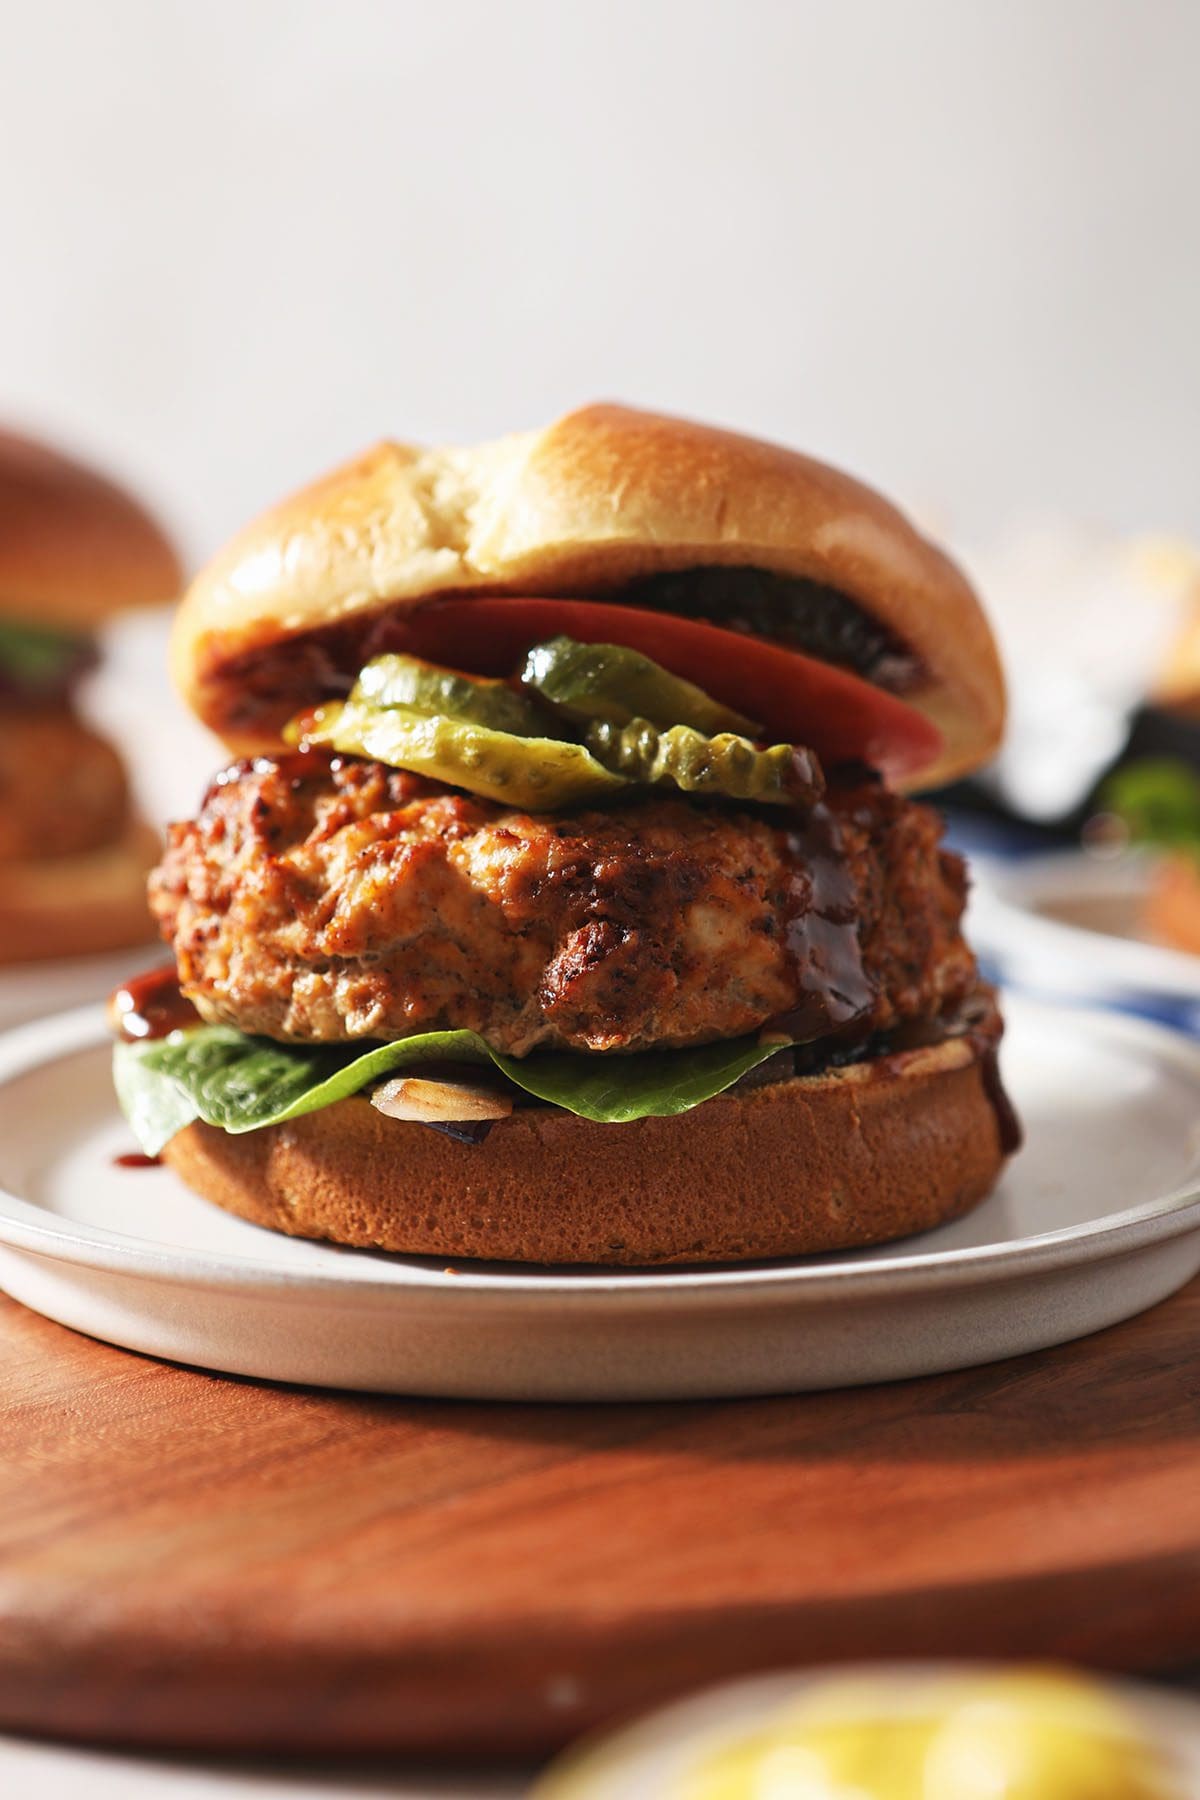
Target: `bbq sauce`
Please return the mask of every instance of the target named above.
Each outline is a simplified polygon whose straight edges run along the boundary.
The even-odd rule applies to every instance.
[[[1002,1154],[1007,1157],[1021,1148],[1024,1138],[1022,1125],[1003,1083],[999,1065],[999,1027],[992,1003],[992,989],[985,988],[962,1003],[944,1035],[964,1037],[978,1056],[983,1089],[994,1115]]]
[[[162,1158],[138,1151],[131,1151],[114,1155],[112,1159],[113,1165],[117,1167],[131,1169],[141,1169],[161,1166]]]
[[[863,1053],[879,1057],[958,1035],[967,1038],[978,1056],[983,1089],[995,1117],[1001,1151],[1007,1158],[1021,1148],[1024,1131],[1001,1078],[996,1033],[981,1023],[986,1011],[970,998],[955,1015],[912,1023],[872,1050],[870,1026],[877,996],[863,966],[859,933],[859,899],[837,813],[819,801],[786,832],[788,852],[794,866],[793,889],[794,908],[787,926],[787,943],[801,996],[796,1007],[768,1022],[763,1036],[779,1034],[799,1045],[821,1043],[836,1052]],[[840,770],[838,786],[856,786],[856,771]]]
[[[169,965],[146,972],[132,979],[114,992],[109,1003],[109,1016],[116,1034],[126,1041],[141,1041],[166,1037],[170,1032],[200,1023],[200,1017],[193,1005],[181,992],[175,967]]]
[[[1003,1083],[999,1065],[1000,1022],[994,1007],[992,989],[985,984],[957,1004],[954,1008],[935,1017],[909,1021],[871,1040],[864,1051],[882,1067],[888,1058],[956,1039],[967,1040],[978,1059],[983,1090],[995,1117],[1001,1151],[1007,1158],[1021,1148],[1024,1140],[1023,1127]]]
[[[990,1040],[982,1050],[981,1073],[985,1094],[995,1115],[1001,1151],[1007,1158],[1021,1148],[1024,1138],[1023,1127],[1002,1081],[996,1044]]]
[[[792,891],[794,906],[786,928],[786,943],[801,994],[797,1006],[770,1021],[766,1033],[784,1035],[801,1044],[828,1037],[848,1037],[869,1021],[877,997],[863,967],[858,928],[860,912],[854,876],[846,857],[838,819],[823,803],[819,803],[786,832],[788,854],[793,866]]]

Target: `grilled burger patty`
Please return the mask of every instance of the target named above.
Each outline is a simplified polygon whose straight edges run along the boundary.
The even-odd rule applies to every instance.
[[[182,984],[205,1018],[283,1040],[394,1039],[420,1030],[472,1027],[499,1049],[520,1055],[540,1047],[609,1052],[679,1047],[742,1035],[775,1021],[797,1039],[848,1031],[858,1036],[936,1014],[971,991],[975,960],[959,934],[966,882],[960,858],[940,849],[937,814],[871,783],[831,788],[826,804],[793,827],[745,810],[660,797],[567,815],[531,815],[458,793],[381,764],[310,753],[235,764],[214,781],[195,820],[172,826],[166,853],[151,882],[151,905],[177,959]]]

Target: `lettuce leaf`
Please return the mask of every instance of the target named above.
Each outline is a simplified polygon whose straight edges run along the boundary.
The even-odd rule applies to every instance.
[[[518,1060],[491,1049],[478,1034],[464,1030],[432,1032],[358,1051],[352,1046],[282,1044],[225,1026],[202,1025],[156,1040],[117,1044],[114,1057],[114,1079],[119,1102],[143,1151],[156,1156],[177,1132],[198,1119],[234,1134],[264,1128],[324,1108],[413,1063],[492,1063],[520,1089],[593,1122],[618,1123],[685,1112],[722,1092],[783,1047],[779,1041],[762,1042],[750,1036],[693,1049],[618,1055],[542,1052]]]
[[[67,633],[23,622],[0,620],[0,674],[18,687],[36,691],[53,688],[86,667],[93,658],[92,641],[80,633]]]

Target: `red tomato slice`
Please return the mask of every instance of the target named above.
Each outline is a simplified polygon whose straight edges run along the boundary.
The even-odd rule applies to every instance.
[[[387,645],[479,674],[510,676],[532,644],[562,633],[582,642],[613,643],[637,650],[762,724],[767,741],[795,742],[816,750],[826,762],[861,759],[893,779],[915,773],[935,761],[943,741],[937,727],[906,703],[843,669],[761,639],[683,617],[601,602],[550,598],[456,598],[433,601],[396,621]]]

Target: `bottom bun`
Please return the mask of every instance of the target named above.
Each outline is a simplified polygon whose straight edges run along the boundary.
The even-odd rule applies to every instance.
[[[886,1241],[928,1229],[965,1213],[990,1192],[1012,1144],[993,1062],[1000,1021],[992,1007],[969,1035],[715,1098],[687,1114],[618,1125],[592,1123],[552,1107],[519,1108],[477,1145],[462,1144],[424,1125],[392,1120],[358,1096],[282,1125],[240,1135],[195,1123],[172,1139],[163,1157],[198,1193],[249,1221],[294,1235],[411,1254],[551,1264],[642,1265],[723,1262],[808,1254]]]
[[[146,878],[160,851],[158,836],[148,825],[134,820],[117,842],[86,854],[0,864],[0,964],[7,965],[73,955],[89,955],[143,943],[154,934],[146,896]]]

